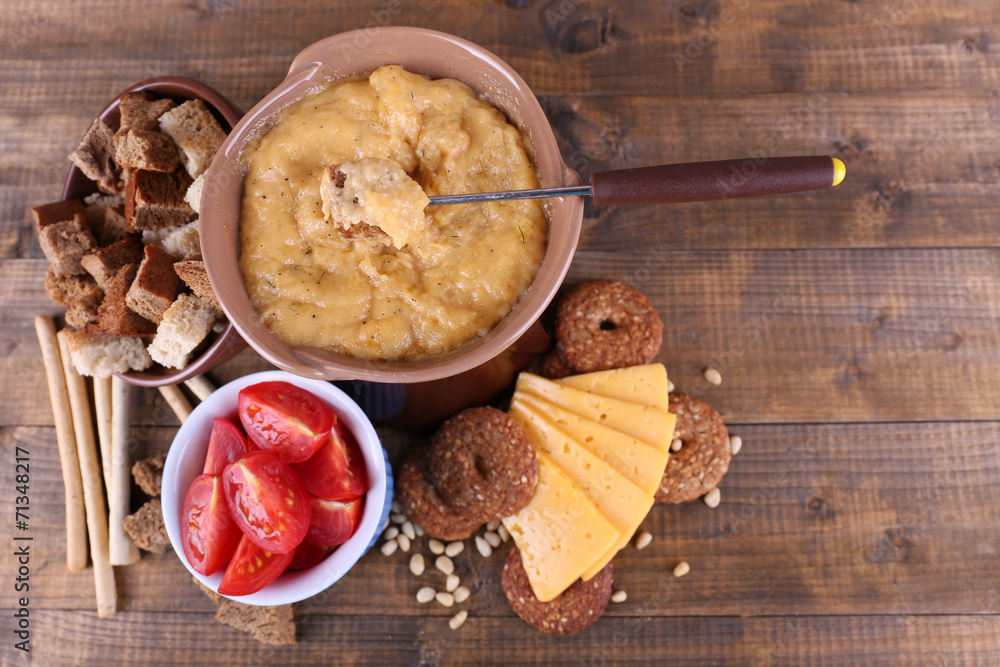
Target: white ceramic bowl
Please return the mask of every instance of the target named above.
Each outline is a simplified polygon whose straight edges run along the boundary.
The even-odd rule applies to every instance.
[[[161,498],[164,522],[174,551],[192,575],[212,590],[217,591],[223,577],[223,569],[208,577],[194,571],[185,557],[180,534],[180,515],[185,497],[192,482],[203,470],[209,438],[214,418],[225,417],[238,421],[237,410],[238,392],[247,386],[268,381],[286,381],[311,392],[326,402],[356,437],[366,464],[369,485],[359,527],[353,536],[316,566],[299,571],[288,571],[257,593],[231,598],[246,604],[265,606],[293,603],[320,593],[344,576],[348,571],[375,542],[389,513],[393,488],[391,470],[381,443],[371,423],[359,407],[344,392],[327,382],[302,378],[282,371],[268,371],[245,376],[223,386],[198,405],[179,430],[170,448],[163,471]]]

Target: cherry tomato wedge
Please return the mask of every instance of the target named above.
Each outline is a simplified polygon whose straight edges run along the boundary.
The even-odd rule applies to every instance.
[[[224,567],[234,552],[242,536],[241,530],[233,520],[223,495],[223,487],[220,477],[202,474],[195,479],[186,495],[180,519],[180,525],[183,549],[188,561],[195,571],[207,576]]]
[[[353,535],[360,521],[363,505],[363,498],[357,498],[346,503],[312,496],[310,500],[311,508],[311,517],[310,524],[306,539],[320,546],[336,546],[344,543]]]
[[[240,420],[249,437],[260,449],[271,452],[287,463],[306,461],[326,442],[335,419],[335,414],[327,404],[309,392],[286,382],[277,381],[255,384],[239,391],[238,410]]]
[[[223,418],[216,418],[213,423],[205,465],[203,473],[207,475],[221,475],[225,466],[245,456],[249,451],[246,439],[239,427],[227,419]]]
[[[287,569],[292,570],[302,570],[321,562],[332,549],[320,546],[306,539],[295,549],[293,558]]]
[[[304,463],[294,464],[293,469],[298,475],[306,489],[313,495],[328,499],[347,501],[359,497],[368,490],[367,478],[365,464],[359,447],[353,435],[338,418],[335,422],[328,441],[314,456]]]
[[[224,494],[232,516],[242,532],[255,544],[265,550],[276,553],[288,553],[294,550],[304,538],[310,523],[310,506],[309,497],[298,478],[289,466],[272,453],[260,450],[251,452],[241,459],[226,466],[222,475]]]
[[[220,594],[234,596],[248,595],[257,592],[279,577],[285,570],[293,558],[293,552],[281,554],[268,551],[259,547],[244,535],[239,543],[233,556],[228,565],[218,590]]]

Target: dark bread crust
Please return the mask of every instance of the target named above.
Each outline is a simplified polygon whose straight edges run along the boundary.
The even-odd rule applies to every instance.
[[[32,208],[32,216],[39,231],[48,226],[55,223],[74,220],[77,214],[87,216],[87,209],[83,201],[78,199],[53,202]]]
[[[144,255],[136,276],[126,295],[126,304],[135,312],[154,323],[158,324],[162,321],[164,313],[176,298],[180,280],[173,267],[174,259],[171,255],[157,246],[151,244],[144,247]]]
[[[183,198],[193,179],[182,169],[169,174],[141,169],[137,169],[129,176],[125,197],[125,216],[129,232],[154,231],[187,223],[195,216],[194,211]]]
[[[72,219],[53,223],[40,228],[38,233],[40,246],[56,276],[61,277],[83,274],[85,270],[81,263],[83,256],[96,250],[97,244],[89,228],[89,219],[85,212],[75,214]]]
[[[101,119],[96,119],[85,134],[77,148],[70,154],[69,158],[83,174],[96,183],[99,190],[106,194],[120,194],[123,189],[122,177],[120,168],[114,161],[114,133]]]
[[[134,237],[126,237],[126,238],[90,253],[81,258],[81,263],[84,268],[97,282],[103,289],[107,288],[121,269],[126,265],[139,263],[143,258],[143,247],[140,241]]]
[[[137,265],[131,264],[121,268],[105,291],[105,295],[98,312],[97,319],[89,323],[85,329],[88,333],[101,333],[122,337],[150,336],[156,333],[156,325],[132,311],[127,305],[126,296],[137,272]]]

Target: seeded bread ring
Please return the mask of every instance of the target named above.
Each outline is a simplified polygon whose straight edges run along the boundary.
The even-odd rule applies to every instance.
[[[452,511],[440,497],[427,475],[427,458],[429,443],[421,442],[416,445],[402,465],[397,480],[396,493],[405,515],[419,526],[431,537],[447,541],[464,539],[472,535],[483,523],[466,519]]]
[[[468,519],[483,523],[511,515],[525,506],[533,494],[538,474],[537,455],[522,426],[505,412],[491,407],[469,408],[446,421],[432,438],[428,463],[429,476],[441,497],[453,511]]]
[[[557,308],[555,331],[557,347],[565,362],[579,373],[585,373],[650,363],[659,351],[662,343],[663,324],[654,307],[643,294],[626,283],[611,281],[592,281],[575,286],[562,298]]]
[[[549,379],[558,379],[577,374],[575,369],[564,360],[557,347],[554,347],[551,351],[547,353],[542,362],[541,371],[542,376]]]
[[[658,503],[681,503],[696,499],[717,486],[727,471],[731,458],[728,431],[720,416],[710,405],[699,399],[683,395],[671,394],[669,398],[669,411],[677,416],[674,438],[679,438],[683,444],[680,452],[671,452],[661,483],[654,495]]]
[[[519,548],[513,547],[505,562],[501,577],[502,586],[508,602],[515,613],[528,624],[545,633],[563,635],[576,633],[590,626],[601,617],[611,597],[613,586],[612,568],[610,563],[588,581],[577,580],[564,592],[549,602],[542,602],[535,596],[524,568]]]

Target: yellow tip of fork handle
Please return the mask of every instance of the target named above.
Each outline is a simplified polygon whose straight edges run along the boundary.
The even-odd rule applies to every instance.
[[[844,180],[846,176],[846,166],[840,159],[832,158],[834,170],[832,187],[836,186]]]

